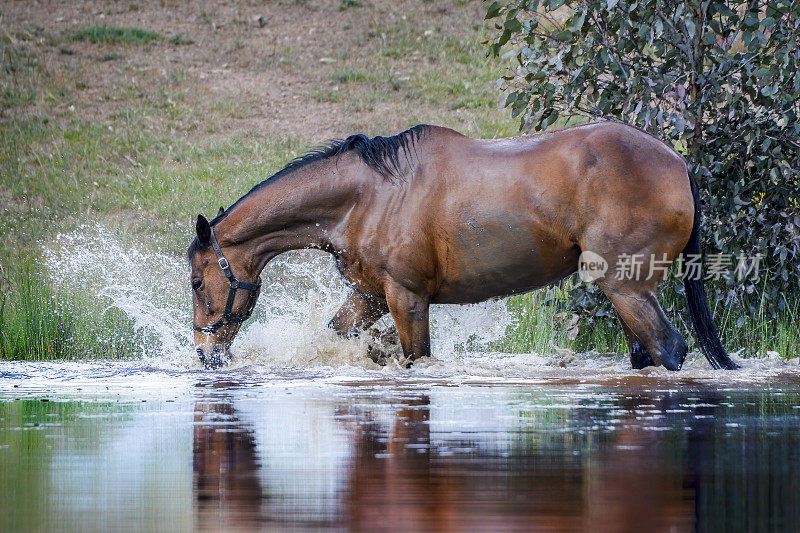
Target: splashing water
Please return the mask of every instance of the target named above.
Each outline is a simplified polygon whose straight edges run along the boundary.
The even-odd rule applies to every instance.
[[[58,290],[69,290],[77,286],[86,289],[89,294],[96,295],[106,309],[117,308],[133,321],[134,330],[145,334],[149,344],[142,351],[150,356],[173,357],[190,349],[193,342],[191,331],[186,326],[191,317],[190,308],[186,303],[191,297],[186,285],[187,267],[179,259],[162,254],[143,252],[136,247],[127,245],[111,231],[101,226],[85,226],[72,233],[57,237],[55,247],[45,250],[47,265],[53,283]]]
[[[85,226],[74,232],[57,238],[56,245],[45,251],[50,276],[57,289],[67,290],[78,285],[97,295],[105,308],[116,308],[132,319],[134,330],[145,334],[149,340],[143,351],[150,364],[170,364],[182,367],[199,367],[194,354],[191,327],[191,296],[187,283],[188,267],[182,258],[146,251],[124,242],[122,238],[103,226]],[[349,289],[335,268],[331,257],[320,252],[296,252],[283,255],[271,262],[262,274],[263,290],[253,317],[239,334],[231,349],[234,367],[256,364],[266,365],[278,369],[305,369],[315,367],[354,367],[373,370],[381,369],[366,356],[368,338],[342,339],[326,326],[344,300]],[[444,357],[456,356],[468,349],[479,350],[502,337],[511,318],[502,299],[469,306],[433,306],[431,311],[432,345],[434,352]],[[386,316],[378,325],[385,328],[392,323]]]

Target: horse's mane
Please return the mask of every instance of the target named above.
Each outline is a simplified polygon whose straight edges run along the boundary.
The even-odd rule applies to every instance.
[[[415,144],[431,126],[420,124],[393,136],[387,137],[378,136],[370,138],[362,134],[351,135],[345,139],[335,139],[324,145],[292,160],[282,169],[255,186],[226,210],[221,213],[210,222],[212,226],[227,215],[235,206],[245,198],[271,182],[311,163],[343,154],[354,149],[366,165],[386,179],[401,179],[413,165],[413,160],[411,154]],[[404,167],[401,160],[401,154],[408,164]]]
[[[352,135],[344,139],[332,140],[327,144],[294,159],[282,169],[256,185],[232,205],[210,221],[210,225],[213,226],[228,215],[235,207],[247,197],[275,180],[309,164],[343,154],[354,150],[358,153],[363,163],[387,180],[403,179],[414,167],[412,154],[415,144],[431,126],[420,124],[393,136],[387,137],[378,136],[370,138],[362,134]],[[199,245],[196,238],[188,252],[189,258]],[[405,159],[406,165],[402,164]]]

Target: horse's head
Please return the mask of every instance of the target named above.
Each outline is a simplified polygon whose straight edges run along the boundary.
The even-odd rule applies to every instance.
[[[189,248],[188,257],[191,267],[191,284],[193,295],[194,337],[197,354],[206,368],[216,368],[227,361],[229,348],[242,323],[249,317],[255,305],[260,289],[260,283],[257,272],[251,272],[254,268],[252,263],[241,248],[236,246],[228,247],[223,251],[208,220],[199,214],[196,227],[197,237]]]

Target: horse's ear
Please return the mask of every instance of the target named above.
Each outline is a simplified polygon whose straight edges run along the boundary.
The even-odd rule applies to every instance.
[[[196,225],[197,236],[200,243],[204,245],[208,244],[210,242],[211,234],[211,227],[207,219],[203,215],[198,215]]]
[[[217,216],[219,216],[223,214],[225,210],[224,207],[220,206],[219,210],[217,214]]]

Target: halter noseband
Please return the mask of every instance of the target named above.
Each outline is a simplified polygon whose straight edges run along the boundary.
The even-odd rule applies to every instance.
[[[221,318],[215,323],[205,327],[201,327],[193,323],[194,330],[203,333],[212,334],[222,327],[229,324],[236,323],[241,323],[250,318],[260,292],[261,282],[255,283],[250,283],[240,282],[234,275],[227,260],[224,256],[215,236],[213,229],[211,227],[210,242],[215,253],[218,259],[218,263],[224,274],[230,283],[230,287],[224,312]],[[235,298],[236,293],[239,289],[251,291],[251,297],[246,311],[244,315],[236,316],[231,315],[232,308]]]

